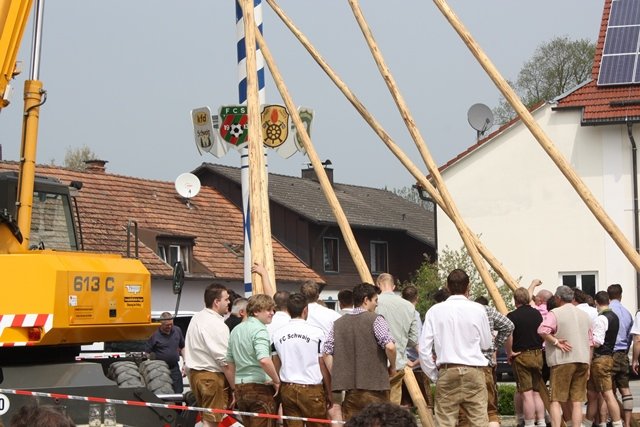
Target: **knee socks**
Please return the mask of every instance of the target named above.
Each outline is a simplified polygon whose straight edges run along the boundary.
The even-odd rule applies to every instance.
[[[624,395],[626,396],[622,396],[622,400],[623,406],[624,411],[632,411],[634,402],[633,401],[633,396],[631,395]]]

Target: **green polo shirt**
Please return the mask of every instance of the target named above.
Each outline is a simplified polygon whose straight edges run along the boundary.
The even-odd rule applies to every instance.
[[[230,336],[227,354],[227,361],[236,365],[235,380],[235,384],[246,383],[265,383],[271,380],[261,367],[259,360],[271,356],[269,335],[265,325],[255,317],[249,316],[246,321],[241,323],[233,329]]]

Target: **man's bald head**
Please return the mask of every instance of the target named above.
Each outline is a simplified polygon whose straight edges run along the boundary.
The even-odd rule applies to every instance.
[[[395,288],[394,278],[391,274],[385,273],[381,273],[378,277],[376,281],[376,285],[384,292],[393,291]]]
[[[537,305],[544,304],[546,304],[548,300],[552,297],[553,297],[553,293],[549,290],[543,289],[538,292],[535,296],[535,301]]]

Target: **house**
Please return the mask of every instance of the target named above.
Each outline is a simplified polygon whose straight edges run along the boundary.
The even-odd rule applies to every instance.
[[[374,277],[383,272],[389,272],[401,281],[408,280],[427,257],[435,259],[436,250],[434,220],[433,213],[387,190],[344,184],[333,182],[333,169],[326,167],[326,171],[342,208],[352,229],[359,247]],[[301,178],[270,173],[268,179],[272,235],[326,281],[324,295],[334,298],[338,290],[361,282],[331,209],[325,198],[313,169],[303,169]],[[239,168],[204,163],[192,172],[199,177],[203,185],[214,188],[238,206],[242,205]]]
[[[87,170],[80,172],[59,167],[39,165],[35,171],[38,176],[53,177],[66,184],[75,181],[83,184],[74,199],[77,205],[76,222],[83,233],[81,241],[85,251],[126,254],[128,246],[130,253],[134,253],[135,239],[128,239],[127,224],[137,225],[139,244],[139,257],[152,275],[152,311],[174,311],[177,297],[172,292],[173,262],[182,261],[185,271],[185,280],[180,303],[180,310],[199,310],[203,308],[204,287],[213,282],[220,283],[240,294],[244,293],[243,262],[242,245],[244,240],[242,212],[214,188],[202,187],[200,192],[188,201],[178,195],[173,182],[150,180],[106,173],[104,161],[93,161]],[[283,290],[297,289],[301,281],[310,279],[323,284],[323,279],[275,239],[273,245],[277,286]],[[17,172],[18,162],[0,161],[0,172]],[[135,227],[131,227],[129,236],[133,236]]]
[[[533,278],[540,278],[546,288],[552,289],[561,284],[580,287],[591,295],[614,283],[620,283],[624,289],[623,303],[633,312],[638,305],[638,273],[587,208],[585,204],[520,120],[514,120],[478,142],[441,167],[442,176],[465,221],[514,277],[522,277],[521,284],[527,286]],[[532,115],[628,240],[638,248],[637,159],[635,139],[640,136],[640,106],[640,84],[633,70],[638,61],[637,45],[640,16],[638,11],[631,12],[627,0],[605,0],[591,79],[552,101],[534,108]],[[462,244],[452,223],[443,214],[438,219],[438,235],[440,247],[458,248]],[[625,41],[626,33],[621,28],[634,28],[636,38]],[[634,46],[628,52],[624,49],[628,42]]]

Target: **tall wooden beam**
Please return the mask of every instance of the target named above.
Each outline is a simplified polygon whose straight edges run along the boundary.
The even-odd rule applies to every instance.
[[[361,280],[365,282],[373,284],[373,279],[348,222],[347,218],[343,211],[320,159],[316,152],[304,125],[299,115],[295,105],[287,89],[283,79],[267,45],[261,35],[257,32],[257,37],[258,43],[271,73],[278,90],[291,116],[306,152],[317,176],[323,192],[336,219]]]
[[[457,207],[452,199],[435,162],[432,157],[409,109],[401,93],[389,68],[386,63],[362,12],[358,0],[348,0],[352,10],[382,76],[395,102],[409,132],[417,147],[433,179],[454,224],[465,245],[470,256],[480,275],[485,286],[494,302],[495,306],[501,313],[506,314],[507,310],[505,303],[477,248],[470,232],[459,213]]]
[[[274,0],[265,0],[305,48],[342,93],[347,98],[382,141],[416,180],[429,194],[444,213],[450,217],[450,212],[436,189],[427,179],[425,175],[398,146],[391,137],[337,74],[328,64],[307,38],[286,15]],[[475,234],[471,233],[471,237],[481,254],[509,287],[514,290],[519,286],[515,280],[504,267],[482,243]]]

